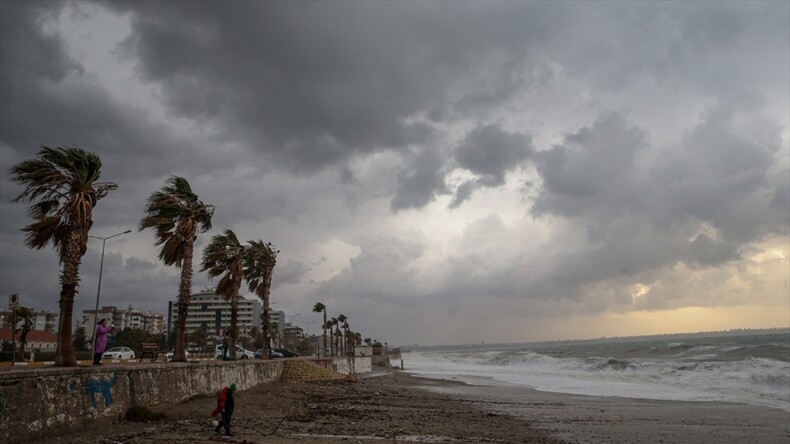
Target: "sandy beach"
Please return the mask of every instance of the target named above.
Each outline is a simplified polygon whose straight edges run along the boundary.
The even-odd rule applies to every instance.
[[[101,418],[78,430],[58,430],[35,442],[50,443],[186,443],[219,441],[237,443],[363,443],[386,442],[461,443],[491,442],[498,443],[761,443],[787,443],[790,439],[790,414],[781,410],[723,403],[650,401],[608,397],[592,397],[540,392],[526,388],[500,385],[468,385],[458,380],[420,378],[392,370],[353,382],[280,382],[262,385],[238,392],[232,438],[221,438],[213,432],[209,414],[214,405],[213,396],[200,397],[177,405],[155,409],[166,413],[166,419],[153,422],[131,422],[114,418]]]
[[[551,436],[573,443],[687,443],[711,444],[732,443],[790,443],[790,412],[772,408],[737,403],[673,401],[578,395],[544,392],[518,386],[498,384],[486,379],[462,378],[473,385],[456,386],[452,385],[434,386],[428,390],[449,395],[453,398],[491,413],[511,415],[529,422],[536,428],[548,432]]]

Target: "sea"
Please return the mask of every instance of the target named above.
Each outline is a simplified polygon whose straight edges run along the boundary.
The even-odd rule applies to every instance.
[[[733,334],[644,337],[520,344],[481,344],[461,346],[420,347],[401,354],[404,371],[425,377],[461,379],[473,384],[480,380],[525,386],[543,391],[586,395],[688,401],[727,401],[777,408],[790,412],[790,331],[766,334]]]

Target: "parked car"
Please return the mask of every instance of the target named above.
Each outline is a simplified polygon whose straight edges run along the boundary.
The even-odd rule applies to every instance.
[[[274,349],[274,352],[280,353],[282,356],[287,358],[294,357],[299,357],[300,355],[296,352],[294,352],[284,348],[276,348],[278,349]]]
[[[236,344],[236,359],[254,359],[254,352],[247,350],[240,346]],[[223,344],[218,344],[215,348],[214,358],[219,360],[223,358]]]
[[[170,350],[166,355],[167,360],[172,360],[175,354],[175,350]],[[190,355],[189,351],[185,350],[185,355],[188,360]]]
[[[106,351],[102,356],[103,359],[116,360],[124,359],[127,360],[131,360],[135,358],[135,354],[133,350],[128,347],[113,347]]]
[[[270,359],[279,358],[280,358],[284,357],[282,353],[279,353],[273,350],[270,350]],[[258,349],[254,354],[255,359],[262,359],[262,349]]]

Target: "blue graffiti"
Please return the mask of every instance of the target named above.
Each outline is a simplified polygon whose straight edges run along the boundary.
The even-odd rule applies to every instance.
[[[101,394],[104,400],[104,407],[109,407],[113,404],[112,393],[112,388],[115,384],[117,380],[117,375],[113,373],[113,377],[109,381],[99,380],[83,380],[81,385],[91,399],[92,406],[95,410],[97,407],[97,402],[96,395]],[[70,384],[69,388],[73,390],[76,388],[74,384]]]

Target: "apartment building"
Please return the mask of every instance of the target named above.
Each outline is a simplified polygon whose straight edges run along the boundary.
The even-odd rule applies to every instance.
[[[124,309],[119,308],[115,306],[105,306],[97,310],[83,310],[81,325],[85,327],[87,339],[92,338],[96,320],[107,319],[109,324],[113,325],[118,329],[133,328],[146,330],[150,333],[155,334],[163,333],[165,330],[165,317],[163,314],[147,311],[136,310],[131,307]]]
[[[231,319],[231,310],[230,303],[221,296],[215,294],[214,289],[204,288],[199,292],[191,295],[186,322],[186,332],[201,331],[216,335],[219,329],[224,331],[230,327]],[[260,328],[261,324],[262,309],[260,301],[256,298],[249,298],[239,295],[237,314],[237,324],[240,335],[245,335],[254,327]],[[173,331],[176,327],[178,306],[177,301],[169,301],[168,306],[168,331]]]
[[[35,311],[31,310],[33,315],[32,321],[33,323],[31,329],[37,331],[44,331],[56,334],[58,326],[57,322],[59,317],[59,315],[50,311]],[[0,328],[11,328],[12,318],[12,312],[9,310],[0,310]]]

